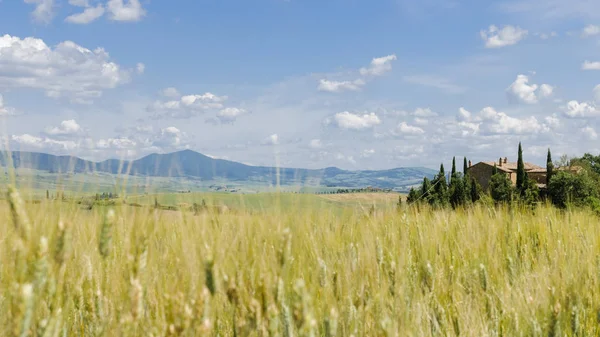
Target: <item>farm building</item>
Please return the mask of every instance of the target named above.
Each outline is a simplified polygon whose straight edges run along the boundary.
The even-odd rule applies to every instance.
[[[468,174],[476,180],[481,185],[484,190],[488,189],[489,181],[493,174],[494,167],[495,165],[499,173],[505,173],[509,180],[516,186],[517,174],[517,162],[508,162],[506,156],[504,159],[500,158],[497,162],[480,162],[474,165],[468,167]],[[539,184],[546,184],[546,169],[537,165],[525,162],[524,165],[529,178],[534,180]]]
[[[508,162],[507,157],[501,158],[496,162],[480,162],[474,165],[469,162],[469,166],[467,170],[468,174],[476,180],[481,185],[484,190],[488,189],[489,181],[493,174],[494,167],[495,165],[499,173],[504,173],[514,186],[516,185],[517,177],[517,162]],[[531,163],[525,162],[524,165],[528,178],[535,181],[539,188],[546,188],[546,180],[547,172],[546,168]],[[583,168],[575,166],[558,168],[557,171],[566,170],[576,173],[580,172]]]

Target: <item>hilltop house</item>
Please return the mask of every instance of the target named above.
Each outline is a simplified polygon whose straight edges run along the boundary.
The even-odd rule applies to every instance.
[[[516,185],[517,175],[517,162],[508,162],[506,156],[504,159],[500,158],[497,162],[481,162],[474,165],[473,166],[469,160],[469,166],[467,169],[467,173],[477,181],[485,191],[488,187],[490,179],[493,174],[494,167],[495,165],[499,173],[504,173],[514,186]],[[546,180],[547,172],[546,168],[541,167],[537,165],[525,162],[524,165],[528,178],[535,181],[538,187],[542,188],[546,188]],[[579,173],[582,169],[581,167],[577,166],[560,167],[555,170],[559,171],[566,170],[575,173]]]
[[[474,165],[469,162],[468,173],[473,178],[481,185],[485,191],[488,187],[490,179],[493,174],[494,167],[495,165],[499,173],[504,173],[511,182],[516,186],[517,176],[517,162],[508,162],[506,156],[504,159],[500,158],[497,162],[480,162]],[[535,180],[539,187],[546,184],[546,169],[537,165],[525,162],[524,166],[529,178],[530,179]]]

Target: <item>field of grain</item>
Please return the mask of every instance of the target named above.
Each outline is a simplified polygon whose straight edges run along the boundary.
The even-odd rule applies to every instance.
[[[0,206],[0,336],[485,336],[594,336],[600,334],[600,228],[597,216],[583,211],[561,211],[546,205],[535,209],[497,208],[480,205],[457,211],[422,208],[386,208],[369,213],[358,207],[327,212],[327,204],[317,207],[288,207],[294,203],[310,205],[304,198],[315,198],[315,205],[325,199],[318,196],[282,195],[287,203],[268,207],[265,212],[203,213],[158,210],[151,207],[132,207],[120,204],[112,208],[96,207],[89,211],[72,202],[42,200],[39,204],[23,203],[15,189]]]

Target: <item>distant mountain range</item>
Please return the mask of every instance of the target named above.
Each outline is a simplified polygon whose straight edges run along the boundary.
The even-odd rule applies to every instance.
[[[14,152],[10,153],[14,167],[32,169],[54,173],[75,173],[100,172],[118,175],[127,174],[142,176],[167,177],[178,177],[208,181],[223,180],[240,183],[251,183],[291,185],[321,186],[334,187],[348,187],[352,188],[365,187],[391,188],[401,190],[408,186],[420,183],[425,176],[432,178],[437,172],[428,168],[416,167],[384,170],[350,171],[332,167],[321,169],[305,169],[252,166],[227,160],[215,159],[191,150],[186,150],[167,154],[152,154],[133,161],[125,161],[113,159],[100,162],[94,162],[71,156],[58,156],[49,154],[32,152]],[[4,167],[8,166],[8,152],[0,153],[0,164]]]

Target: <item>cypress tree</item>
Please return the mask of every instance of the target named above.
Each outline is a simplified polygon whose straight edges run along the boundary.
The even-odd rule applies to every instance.
[[[426,177],[424,177],[420,193],[420,197],[423,201],[428,202],[430,202],[431,190],[431,184],[430,180]]]
[[[440,171],[435,181],[435,196],[432,197],[433,201],[436,202],[441,206],[445,206],[447,203],[447,189],[448,187],[446,179],[444,167],[442,162],[440,167]]]
[[[550,180],[553,174],[554,165],[553,165],[552,161],[551,152],[549,148],[548,150],[547,157],[547,161],[546,166],[547,164],[546,186],[549,186]]]
[[[464,157],[463,168],[463,176],[466,177],[467,175],[468,168],[467,163],[467,157]]]
[[[474,179],[476,178],[472,178],[470,184],[470,196],[471,200],[473,203],[478,201],[480,198],[480,189],[476,180]]]
[[[496,165],[495,163],[493,168],[492,175],[492,176],[498,174],[498,170]]]
[[[526,186],[526,180],[527,178],[523,160],[522,148],[521,143],[519,143],[518,150],[517,176],[516,186],[519,191],[523,192],[523,191]]]
[[[452,165],[452,169],[450,177],[450,186],[454,186],[452,185],[456,183],[456,161],[454,156],[453,158]]]

